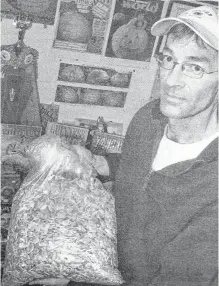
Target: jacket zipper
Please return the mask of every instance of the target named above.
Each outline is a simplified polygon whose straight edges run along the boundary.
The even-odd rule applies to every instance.
[[[151,176],[154,171],[152,167],[152,165],[150,169],[150,170],[144,181],[143,188],[145,190],[147,188],[149,180]]]

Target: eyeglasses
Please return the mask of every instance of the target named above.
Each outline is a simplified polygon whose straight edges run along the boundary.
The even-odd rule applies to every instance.
[[[167,70],[173,70],[174,68],[177,64],[181,65],[181,69],[182,73],[191,78],[195,78],[198,79],[202,77],[204,73],[206,74],[210,74],[218,72],[218,69],[217,71],[207,72],[201,67],[199,65],[187,63],[179,63],[173,60],[173,57],[169,55],[164,55],[161,53],[159,53],[159,54],[155,56],[158,62],[160,67]]]

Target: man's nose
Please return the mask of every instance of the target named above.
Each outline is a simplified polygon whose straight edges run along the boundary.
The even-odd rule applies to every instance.
[[[170,70],[167,76],[166,80],[166,84],[170,86],[174,86],[178,85],[182,86],[184,85],[183,82],[182,69],[181,65],[177,64],[176,64],[172,70]]]

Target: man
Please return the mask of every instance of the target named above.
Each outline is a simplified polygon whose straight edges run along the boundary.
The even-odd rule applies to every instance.
[[[131,122],[126,134],[123,150],[118,169],[114,160],[109,156],[107,160],[112,177],[115,173],[115,186],[113,190],[115,197],[118,227],[118,245],[119,267],[127,286],[203,286],[218,285],[217,274],[217,206],[218,174],[217,161],[218,149],[218,104],[217,100],[218,90],[218,28],[217,11],[207,6],[201,6],[183,13],[177,18],[162,19],[153,25],[152,30],[153,35],[167,35],[167,40],[162,54],[157,57],[160,68],[160,99],[147,104],[138,111]],[[95,166],[99,173],[106,174],[108,168],[105,159],[96,156]],[[70,281],[68,285],[82,285]],[[57,285],[46,280],[47,285]],[[63,281],[61,285],[66,285],[68,281]]]

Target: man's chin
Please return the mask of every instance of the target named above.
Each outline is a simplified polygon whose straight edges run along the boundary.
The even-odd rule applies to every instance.
[[[179,106],[175,104],[171,104],[166,102],[162,102],[161,100],[160,105],[160,110],[166,117],[171,118],[181,118],[181,111]]]

